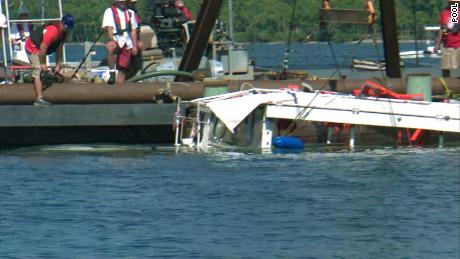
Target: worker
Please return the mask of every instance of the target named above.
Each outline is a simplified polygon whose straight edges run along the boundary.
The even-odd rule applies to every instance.
[[[43,98],[43,88],[42,79],[48,75],[48,67],[46,61],[46,56],[55,53],[56,64],[55,71],[58,74],[61,70],[61,66],[63,55],[63,46],[69,30],[73,28],[75,21],[73,15],[69,14],[65,14],[59,22],[45,25],[35,29],[25,43],[25,47],[28,57],[33,69],[32,76],[34,80],[35,99],[34,106],[47,106],[51,104]]]
[[[175,5],[176,9],[180,12],[178,13],[183,16],[189,21],[193,20],[193,16],[192,14],[184,4],[183,0],[177,0],[175,1]]]
[[[448,6],[442,10],[439,18],[440,28],[437,39],[435,45],[434,52],[437,53],[440,48],[442,43],[443,47],[441,61],[441,68],[443,77],[450,77],[450,73],[452,69],[456,69],[460,67],[460,40],[459,23],[454,23],[452,20],[452,6],[457,5],[457,11],[458,11],[460,4],[458,1],[452,0],[448,0]],[[458,14],[457,17],[458,20]]]
[[[110,8],[107,8],[104,14],[102,27],[107,30],[108,40],[106,47],[107,47],[107,60],[110,71],[110,76],[107,83],[110,84],[119,83],[123,83],[126,77],[126,73],[129,69],[131,58],[137,54],[138,50],[137,35],[136,31],[138,27],[134,11],[127,8],[127,0],[115,0]],[[118,76],[116,76],[116,66],[118,69]],[[116,53],[118,57],[114,57]]]
[[[10,38],[13,49],[13,59],[17,61],[28,62],[28,58],[24,46],[26,40],[30,35],[33,31],[34,27],[32,23],[26,22],[19,22],[11,25],[11,31]],[[29,19],[29,10],[25,7],[21,7],[18,13],[19,15],[19,20],[25,20]]]

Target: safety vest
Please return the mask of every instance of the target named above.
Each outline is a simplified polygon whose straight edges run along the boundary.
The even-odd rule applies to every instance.
[[[37,29],[32,32],[31,37],[30,37],[36,48],[39,49],[43,39],[44,31],[48,26],[58,26],[56,25],[44,25],[37,28]],[[48,45],[47,53],[45,54],[49,55],[56,51],[60,44],[65,41],[65,31],[58,39],[53,41],[49,47]]]
[[[111,8],[113,14],[116,28],[116,33],[113,34],[116,35],[121,35],[125,32],[126,32],[130,33],[131,31],[132,26],[129,11],[128,13],[128,9],[125,9],[124,12],[126,28],[123,31],[121,28],[121,22],[117,9],[113,4]]]

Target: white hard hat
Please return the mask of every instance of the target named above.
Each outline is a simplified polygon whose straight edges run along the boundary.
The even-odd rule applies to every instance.
[[[7,21],[5,15],[4,16],[1,12],[0,15],[0,28],[7,28]]]

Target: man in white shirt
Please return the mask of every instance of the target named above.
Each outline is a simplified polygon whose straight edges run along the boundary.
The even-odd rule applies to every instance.
[[[13,57],[14,59],[28,63],[27,55],[24,48],[25,40],[30,36],[33,31],[33,23],[24,22],[22,23],[11,23],[11,31],[10,38],[13,48]],[[19,20],[24,20],[29,19],[29,12],[27,8],[21,7],[19,11]]]
[[[135,14],[132,10],[127,9],[127,0],[115,0],[113,4],[110,8],[107,8],[104,14],[102,27],[107,30],[109,40],[107,43],[107,60],[110,71],[110,77],[107,84],[113,84],[116,82],[121,83],[125,82],[126,72],[129,68],[131,57],[137,54],[138,49],[137,44],[137,39],[136,30],[138,26]],[[115,65],[117,65],[118,71],[118,76],[116,81],[115,76],[116,72]],[[118,57],[114,57],[116,53]]]

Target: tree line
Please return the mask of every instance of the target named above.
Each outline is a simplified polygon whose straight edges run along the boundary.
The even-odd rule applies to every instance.
[[[289,33],[291,19],[294,19],[291,36],[293,42],[302,42],[308,40],[319,40],[321,36],[319,21],[319,9],[322,1],[316,0],[233,0],[234,26],[234,36],[236,41],[245,42],[269,42],[286,41]],[[439,13],[446,5],[446,0],[395,0],[399,35],[401,39],[425,38],[423,29],[425,25],[437,25]],[[62,0],[64,12],[73,14],[76,18],[76,26],[71,35],[71,42],[93,41],[101,30],[102,18],[105,9],[110,6],[113,0]],[[21,2],[30,10],[32,18],[49,17],[55,17],[59,16],[58,0],[12,0],[10,6],[10,15],[15,19]],[[328,33],[333,41],[350,41],[358,39],[367,32],[366,26],[352,25],[329,25]],[[330,0],[334,8],[355,9],[362,9],[362,0]],[[159,0],[138,0],[138,7],[143,21],[148,23],[153,3]],[[197,17],[202,0],[185,0],[184,3]],[[228,2],[224,0],[220,15],[220,20],[227,24],[228,18]],[[296,1],[295,17],[291,17],[293,6]],[[377,10],[379,10],[379,1],[373,0]],[[379,36],[380,27],[377,22],[376,31]]]

